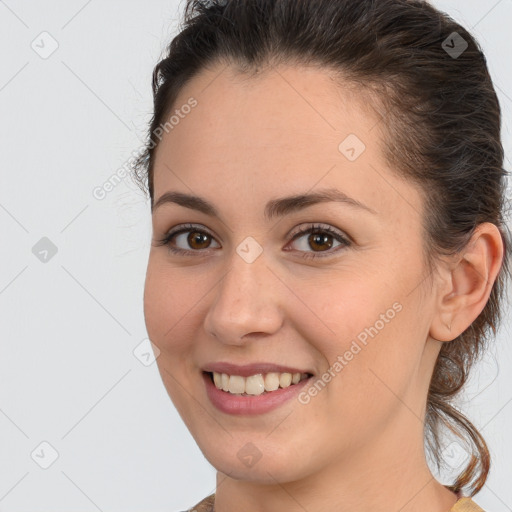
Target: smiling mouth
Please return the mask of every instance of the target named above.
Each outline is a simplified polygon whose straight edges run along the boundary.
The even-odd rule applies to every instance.
[[[207,374],[216,388],[232,395],[245,396],[256,396],[271,393],[279,389],[285,389],[311,377],[313,374],[305,373],[284,373],[272,372],[261,374],[257,374],[246,377],[215,372],[202,372]]]

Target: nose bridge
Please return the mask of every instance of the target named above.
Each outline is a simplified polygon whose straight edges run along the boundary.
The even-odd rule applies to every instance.
[[[248,247],[242,243],[232,257],[229,268],[214,291],[215,296],[205,318],[205,328],[208,333],[215,336],[219,341],[232,344],[240,344],[244,336],[253,333],[271,333],[277,331],[282,324],[281,309],[278,300],[279,295],[275,293],[276,279],[268,267],[265,259],[262,254],[252,261],[244,256],[243,249]],[[241,251],[242,256],[237,252]]]

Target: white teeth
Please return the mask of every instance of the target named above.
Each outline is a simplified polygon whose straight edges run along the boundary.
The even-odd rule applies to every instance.
[[[260,373],[256,375],[250,376],[245,379],[245,393],[252,395],[258,395],[262,394],[265,390],[263,377]]]
[[[230,393],[235,394],[261,395],[265,392],[276,391],[279,387],[286,388],[293,384],[296,384],[309,376],[305,373],[280,373],[272,372],[265,374],[258,374],[246,377],[235,375],[230,375],[223,373],[212,372],[214,383],[217,388]]]
[[[243,377],[239,376],[229,376],[229,385],[228,389],[230,393],[236,394],[240,394],[244,392],[245,390],[245,382]]]
[[[221,377],[221,382],[222,386],[221,389],[224,391],[229,391],[229,376],[226,374],[222,374]]]
[[[279,387],[279,374],[277,373],[267,373],[265,377],[264,384],[266,392],[267,391],[274,391],[278,389]]]
[[[288,373],[283,373],[281,374],[280,375],[280,380],[279,378],[280,386],[281,388],[285,388],[290,386],[292,381],[292,374]]]

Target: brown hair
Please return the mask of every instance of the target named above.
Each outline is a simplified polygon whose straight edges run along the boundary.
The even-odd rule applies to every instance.
[[[490,455],[485,440],[475,427],[451,402],[467,380],[469,370],[485,348],[490,328],[495,336],[502,317],[502,303],[509,267],[510,233],[504,220],[506,181],[500,132],[501,120],[500,106],[488,71],[485,57],[475,39],[460,25],[423,0],[187,0],[183,27],[167,48],[166,55],[153,70],[154,114],[149,127],[147,145],[134,165],[134,178],[145,191],[147,184],[153,206],[153,164],[158,144],[151,138],[164,123],[183,87],[202,70],[218,62],[236,65],[241,72],[248,74],[280,62],[319,66],[337,72],[344,84],[355,85],[361,93],[366,91],[385,119],[385,157],[397,174],[418,183],[425,199],[424,233],[426,261],[432,274],[436,257],[462,252],[479,223],[491,222],[500,229],[505,250],[503,263],[485,307],[469,328],[452,341],[443,343],[433,373],[427,399],[425,438],[438,469],[442,461],[441,428],[446,426],[463,441],[469,441],[472,454],[470,462],[449,488],[473,496],[484,486],[490,467]]]

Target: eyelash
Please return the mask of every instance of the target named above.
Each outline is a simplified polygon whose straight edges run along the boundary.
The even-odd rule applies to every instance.
[[[308,228],[300,231],[294,234],[291,241],[292,242],[306,234],[312,233],[327,233],[333,236],[333,238],[342,244],[333,250],[316,252],[299,251],[303,253],[302,258],[306,259],[310,259],[328,257],[339,251],[341,247],[346,248],[353,244],[338,232],[329,226],[316,225],[314,224]],[[157,241],[156,246],[162,246],[167,245],[170,252],[181,255],[186,255],[199,252],[203,252],[203,250],[189,250],[173,247],[170,243],[175,236],[192,231],[214,238],[210,233],[191,224],[187,224],[175,230],[170,232],[162,239]]]

